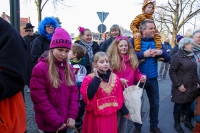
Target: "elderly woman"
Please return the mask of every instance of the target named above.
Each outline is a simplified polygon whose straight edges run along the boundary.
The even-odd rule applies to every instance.
[[[184,125],[191,130],[194,128],[191,123],[191,119],[192,113],[190,109],[191,104],[194,99],[194,95],[198,85],[199,81],[197,73],[197,63],[194,56],[195,56],[193,52],[194,45],[194,41],[190,38],[183,38],[179,43],[179,51],[175,54],[174,55],[171,64],[169,72],[170,77],[172,81],[173,86],[172,87],[172,102],[174,102],[174,120],[175,122],[174,127],[178,133],[184,133],[184,132],[180,125],[180,111],[181,105],[185,105],[186,107],[186,113]]]

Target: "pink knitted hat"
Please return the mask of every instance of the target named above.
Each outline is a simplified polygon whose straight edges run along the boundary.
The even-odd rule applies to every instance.
[[[56,27],[55,32],[53,35],[50,45],[50,49],[55,48],[66,48],[71,49],[72,44],[70,35],[69,34],[65,29],[61,28],[57,28]]]

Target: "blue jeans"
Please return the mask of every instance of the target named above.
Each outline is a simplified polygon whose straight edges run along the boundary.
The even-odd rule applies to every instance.
[[[127,129],[128,121],[128,119],[123,116],[119,110],[117,114],[118,114],[118,133],[126,133]]]
[[[147,96],[149,100],[150,107],[150,111],[149,115],[150,119],[150,128],[157,128],[158,122],[159,105],[159,90],[157,78],[153,78],[155,79],[147,79],[146,83],[144,87],[145,91],[146,89]],[[134,123],[136,128],[141,129],[142,125],[143,124],[135,123]]]

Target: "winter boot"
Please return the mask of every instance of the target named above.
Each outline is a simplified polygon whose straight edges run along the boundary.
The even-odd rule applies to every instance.
[[[193,132],[194,133],[200,133],[200,123],[197,123],[196,121],[195,126]]]
[[[191,116],[187,115],[185,117],[184,126],[190,129],[191,130],[195,129],[194,128],[194,127],[191,123]]]
[[[178,133],[184,133],[184,132],[181,126],[180,125],[180,114],[175,114],[174,112],[174,120],[175,124],[174,122],[174,127]]]

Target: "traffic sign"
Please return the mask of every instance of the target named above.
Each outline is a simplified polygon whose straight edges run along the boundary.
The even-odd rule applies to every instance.
[[[104,33],[106,30],[106,26],[104,24],[100,24],[98,27],[98,31],[101,33]]]
[[[108,16],[109,12],[97,12],[97,14],[101,22],[103,23],[107,16]]]

